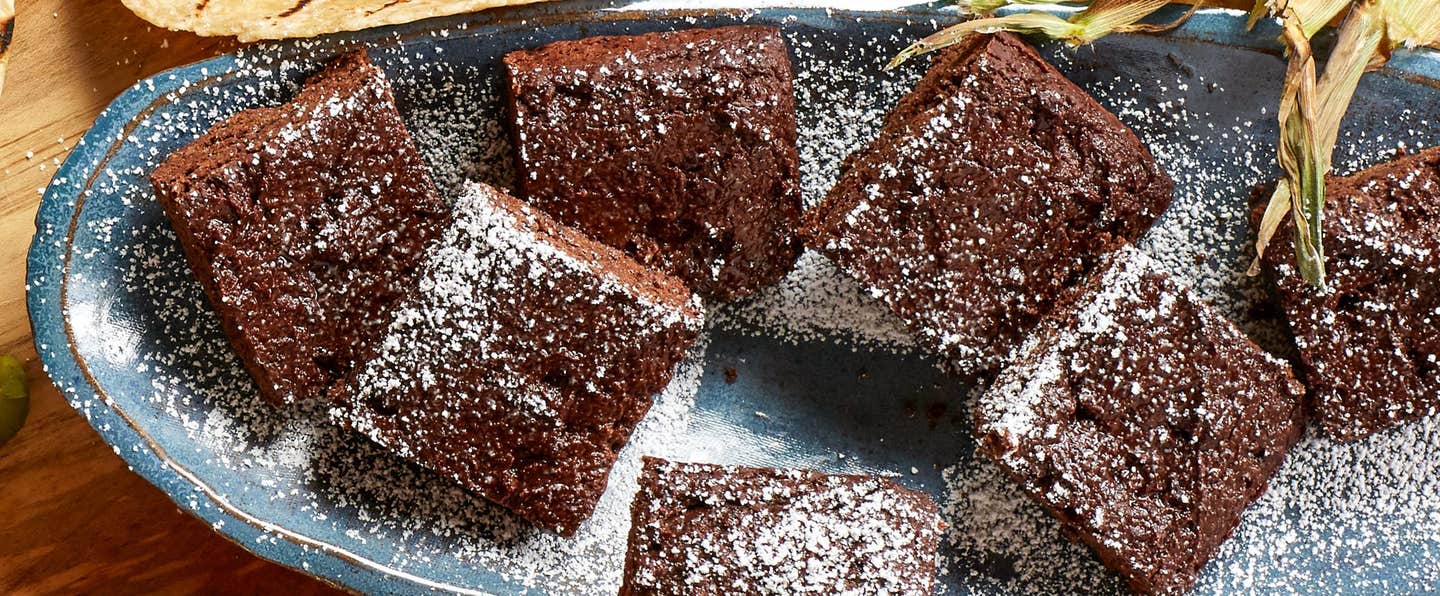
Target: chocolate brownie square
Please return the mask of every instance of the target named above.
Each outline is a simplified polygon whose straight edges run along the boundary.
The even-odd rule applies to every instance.
[[[388,310],[411,283],[423,248],[445,227],[449,216],[396,109],[387,79],[361,51],[340,57],[311,77],[293,100],[281,106],[245,110],[221,122],[192,143],[176,151],[153,171],[151,182],[181,242],[188,261],[219,316],[227,336],[264,397],[277,405],[321,396],[353,367],[358,351],[374,342],[388,321]]]
[[[521,197],[591,237],[625,251],[643,263],[678,276],[704,296],[730,301],[784,277],[795,261],[802,246],[796,234],[801,216],[791,65],[786,44],[775,27],[737,26],[624,36],[610,36],[560,42],[505,56]]]
[[[1105,564],[1121,573],[1137,593],[1180,593],[1190,589],[1204,565],[1237,527],[1242,512],[1260,496],[1304,428],[1303,390],[1285,363],[1265,353],[1215,310],[1195,298],[1140,251],[1126,247],[1100,261],[1096,272],[1040,325],[979,401],[976,411],[980,447],[1058,519],[1067,535],[1092,547]]]
[[[1063,291],[1081,281],[1101,255],[1143,234],[1171,200],[1174,185],[1131,131],[1018,38],[1004,33],[972,38],[940,54],[915,89],[889,115],[875,141],[850,157],[840,178],[821,205],[807,214],[807,240],[894,311],[953,372],[972,376],[992,371],[1050,309]]]
[[[1436,413],[1440,408],[1440,287],[1440,148],[1434,148],[1344,177],[1328,178],[1324,230],[1328,287],[1320,292],[1300,278],[1288,240],[1292,224],[1287,221],[1266,253],[1265,261],[1273,275],[1296,342],[1316,415],[1329,436],[1351,441],[1400,423]]]
[[[646,456],[638,494],[632,506],[632,521],[621,595],[698,594],[931,594],[935,574],[937,545],[943,525],[929,496],[886,479],[855,475],[825,475],[816,472],[672,462]]]
[[[540,211],[485,185],[470,185],[454,204],[454,222],[428,251],[412,293],[400,303],[374,354],[358,366],[344,387],[334,391],[333,417],[392,451],[439,472],[538,525],[569,536],[592,513],[620,449],[697,337],[702,317],[698,300],[678,279],[646,269],[619,252],[558,224]]]

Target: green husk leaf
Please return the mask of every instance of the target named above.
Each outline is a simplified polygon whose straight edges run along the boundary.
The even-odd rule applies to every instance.
[[[1315,139],[1316,67],[1310,44],[1301,19],[1296,13],[1287,9],[1281,16],[1284,31],[1282,36],[1289,54],[1279,113],[1281,137],[1277,157],[1285,177],[1283,185],[1277,185],[1277,193],[1282,186],[1289,193],[1291,214],[1295,221],[1293,228],[1293,244],[1298,266],[1304,279],[1318,286],[1323,286],[1324,270],[1319,238],[1320,217],[1312,217],[1323,205],[1323,168],[1319,168]],[[1257,259],[1264,255],[1257,239]],[[1322,172],[1315,184],[1317,168]]]
[[[1289,120],[1302,117],[1298,106],[1302,88],[1314,85],[1314,63],[1308,38],[1304,34],[1293,14],[1282,14],[1281,19],[1285,29],[1282,38],[1286,43],[1288,58],[1278,110],[1278,122],[1282,133],[1289,129]],[[1268,204],[1257,235],[1255,261],[1250,269],[1252,275],[1256,274],[1265,250],[1284,218],[1284,214],[1293,207],[1292,192],[1292,181],[1298,178],[1298,169],[1291,146],[1283,135],[1277,150],[1277,159],[1286,173],[1277,183]]]
[[[1002,7],[1014,5],[1054,4],[1057,0],[958,0],[957,7],[961,13],[974,15],[989,16]]]
[[[986,34],[1004,31],[1019,33],[1038,33],[1054,39],[1069,39],[1079,34],[1079,26],[1050,13],[1032,12],[996,17],[971,20],[954,25],[913,43],[895,56],[885,69],[893,69],[913,57],[945,48],[956,43],[973,34]]]
[[[1280,108],[1281,143],[1278,158],[1286,177],[1272,196],[1256,240],[1257,264],[1283,217],[1278,215],[1278,202],[1287,193],[1295,220],[1294,241],[1297,264],[1303,278],[1316,287],[1324,287],[1325,275],[1322,225],[1325,191],[1325,177],[1330,171],[1333,151],[1340,125],[1361,76],[1382,49],[1384,23],[1376,0],[1359,0],[1341,28],[1338,41],[1327,62],[1324,74],[1316,82],[1314,59],[1310,49],[1306,18],[1297,10],[1308,6],[1310,18],[1318,18],[1321,2],[1291,4],[1279,15],[1285,27],[1283,38],[1290,54]]]
[[[892,69],[913,57],[948,47],[974,34],[985,34],[1003,31],[1024,34],[1039,34],[1077,46],[1087,44],[1113,32],[1160,30],[1177,26],[1183,19],[1169,25],[1157,26],[1145,25],[1136,23],[1167,4],[1169,0],[1093,0],[1086,9],[1077,13],[1067,20],[1053,14],[1037,11],[971,20],[954,25],[914,43],[902,50],[885,68]],[[988,6],[984,0],[969,0],[972,6]]]
[[[1310,38],[1338,15],[1347,7],[1351,0],[1255,0],[1247,20],[1247,30],[1252,28],[1261,19],[1269,13],[1279,17],[1288,13],[1299,20],[1301,30],[1305,33],[1306,39]]]
[[[1315,138],[1313,119],[1308,112],[1309,107],[1301,107],[1296,117],[1291,117],[1282,133],[1283,143],[1291,148],[1289,163],[1285,166],[1291,187],[1291,213],[1296,222],[1294,229],[1294,244],[1298,267],[1303,278],[1314,286],[1323,288],[1325,284],[1324,255],[1322,241],[1322,227],[1324,199],[1324,160],[1314,149]],[[1307,101],[1301,100],[1296,106],[1307,106]]]
[[[0,445],[4,444],[20,430],[28,414],[29,402],[29,392],[24,369],[21,363],[12,356],[4,355],[0,357]]]
[[[1376,2],[1362,0],[1355,5],[1355,9],[1340,29],[1339,37],[1317,86],[1318,109],[1315,124],[1317,137],[1316,151],[1322,155],[1327,172],[1342,119],[1348,108],[1362,74],[1370,69],[1385,36],[1385,23]]]
[[[1068,40],[1074,45],[1088,44],[1110,33],[1130,31],[1145,27],[1136,23],[1167,4],[1170,0],[1093,0],[1085,10],[1075,15],[1074,21],[1083,27],[1082,35],[1079,40]]]
[[[1171,30],[1180,26],[1198,11],[1206,6],[1206,0],[1197,0],[1179,17],[1175,20],[1169,23],[1156,25],[1140,24],[1131,24],[1117,28],[1115,31],[1120,32],[1162,32]]]
[[[1298,266],[1304,279],[1318,286],[1324,285],[1323,255],[1320,242],[1320,211],[1323,207],[1324,188],[1323,183],[1324,168],[1315,146],[1316,79],[1314,58],[1301,22],[1292,11],[1281,16],[1284,27],[1283,38],[1289,51],[1289,59],[1281,98],[1280,117],[1281,140],[1278,150],[1278,160],[1285,174],[1284,185],[1277,185],[1277,193],[1284,187],[1290,196],[1290,213],[1295,220],[1293,244]],[[1264,254],[1257,238],[1257,259]],[[1274,228],[1267,232],[1273,237]]]
[[[1382,6],[1386,25],[1386,35],[1392,47],[1400,46],[1413,47],[1440,43],[1440,8],[1435,0],[1385,0]]]
[[[1276,0],[1286,4],[1293,9],[1307,38],[1311,38],[1352,4],[1352,0]]]
[[[1299,191],[1292,194],[1293,212],[1305,216],[1296,218],[1296,251],[1298,264],[1302,277],[1317,288],[1325,288],[1325,274],[1322,222],[1325,197],[1325,177],[1331,170],[1333,152],[1341,122],[1351,102],[1361,76],[1374,65],[1381,52],[1385,31],[1385,22],[1377,0],[1359,0],[1341,27],[1338,40],[1327,61],[1324,72],[1315,86],[1315,97],[1306,114],[1309,131],[1305,137],[1287,138],[1286,142],[1299,144],[1291,149],[1301,156],[1298,179],[1292,176],[1291,183],[1298,184]],[[1309,229],[1303,236],[1297,232],[1303,227]]]

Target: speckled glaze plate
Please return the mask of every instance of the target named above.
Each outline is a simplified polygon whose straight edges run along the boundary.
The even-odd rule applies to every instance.
[[[944,592],[1116,592],[1122,585],[1083,548],[1064,541],[1050,520],[973,455],[967,411],[974,388],[941,376],[885,313],[820,258],[809,254],[783,283],[742,304],[711,311],[710,330],[625,451],[594,519],[569,542],[527,527],[496,508],[329,425],[313,405],[280,411],[261,404],[221,333],[144,178],[159,160],[231,112],[288,98],[296,83],[334,53],[363,45],[392,78],[400,107],[442,186],[452,188],[467,176],[506,185],[510,176],[499,89],[500,57],[507,51],[566,38],[747,22],[782,26],[795,56],[805,193],[811,203],[827,189],[840,159],[873,134],[881,117],[920,74],[918,63],[888,74],[879,67],[904,44],[955,18],[939,8],[879,13],[774,8],[739,11],[647,12],[584,4],[560,3],[447,18],[325,39],[265,45],[157,75],[124,92],[97,120],[46,191],[28,264],[29,310],[45,369],[70,402],[135,470],[224,535],[258,554],[347,588],[368,592],[609,593],[616,588],[638,455],[885,474],[935,495],[951,525],[941,560]],[[1177,201],[1140,245],[1268,347],[1283,354],[1288,344],[1261,281],[1242,276],[1247,231],[1243,198],[1252,184],[1273,176],[1274,107],[1283,66],[1270,25],[1247,33],[1237,12],[1203,11],[1180,30],[1164,35],[1116,35],[1078,51],[1045,44],[1045,55],[1135,129],[1177,181]],[[1440,423],[1431,418],[1347,446],[1309,435],[1204,574],[1197,592],[1414,593],[1440,591]],[[1363,80],[1335,160],[1343,172],[1440,140],[1440,56],[1400,51],[1387,68]]]

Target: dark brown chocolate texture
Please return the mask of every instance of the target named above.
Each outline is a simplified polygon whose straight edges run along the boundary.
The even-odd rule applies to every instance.
[[[942,527],[935,505],[926,495],[881,478],[851,475],[824,475],[817,472],[670,462],[647,457],[632,510],[632,521],[621,595],[822,594],[933,594],[937,546]]]
[[[151,176],[152,184],[180,239],[189,264],[198,277],[233,346],[267,399],[278,405],[320,396],[354,366],[355,359],[386,325],[388,309],[410,285],[423,248],[448,221],[448,209],[437,193],[395,107],[388,82],[362,51],[340,57],[311,78],[291,103],[243,111],[220,123],[191,144],[173,153]]]
[[[488,186],[472,185],[455,201],[454,222],[428,250],[414,291],[401,302],[372,359],[358,366],[348,383],[334,394],[333,416],[394,452],[441,473],[540,526],[569,536],[589,517],[604,490],[618,452],[697,337],[702,318],[698,301],[678,279],[644,268],[621,253],[554,222],[547,215]]]
[[[954,371],[969,375],[992,371],[1067,289],[1081,280],[1099,256],[1143,234],[1170,202],[1174,185],[1131,131],[1013,35],[976,36],[938,55],[924,79],[890,114],[876,139],[847,160],[847,167],[823,203],[808,214],[808,243],[825,253],[896,313]]]
[[[1323,226],[1328,286],[1323,292],[1308,285],[1298,274],[1290,241],[1293,220],[1286,220],[1266,253],[1265,262],[1277,282],[1283,306],[1298,347],[1308,387],[1319,422],[1330,436],[1347,441],[1440,411],[1440,266],[1440,148],[1434,148],[1344,177],[1328,178]]]
[[[512,126],[522,197],[593,238],[622,249],[645,264],[676,275],[704,296],[727,300],[745,296],[787,274],[802,248],[797,235],[801,214],[791,67],[787,49],[777,28],[740,26],[627,36],[597,37],[554,43],[535,50],[511,52],[504,59],[508,71]]]
[[[1304,429],[1303,389],[1285,363],[1263,352],[1214,309],[1200,302],[1140,251],[1126,247],[1099,262],[1096,272],[1029,337],[978,404],[976,412],[980,450],[991,457],[1059,520],[1067,535],[1092,547],[1106,565],[1117,570],[1137,593],[1179,594],[1190,589],[1204,566],[1238,525],[1242,512],[1259,497]]]

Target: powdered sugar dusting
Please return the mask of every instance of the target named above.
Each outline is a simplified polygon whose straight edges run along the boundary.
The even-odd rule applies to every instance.
[[[759,291],[755,296],[715,311],[714,324],[723,328],[778,335],[792,342],[841,340],[911,352],[915,342],[900,320],[881,304],[868,298],[862,286],[844,274],[820,253],[807,250],[800,256],[793,271],[774,285]]]
[[[1089,593],[1120,593],[1124,584],[1100,564],[1085,546],[1069,541],[1060,534],[1053,518],[1027,498],[1016,484],[989,461],[978,458],[947,468],[944,473],[949,493],[942,507],[944,518],[951,526],[947,531],[947,564],[954,566],[957,579],[977,593],[1030,594]]]
[[[400,571],[456,586],[475,581],[475,570],[494,569],[510,589],[562,594],[615,590],[641,453],[688,461],[728,452],[720,442],[692,443],[692,405],[700,387],[703,349],[691,354],[622,453],[594,516],[570,541],[539,531],[434,474],[394,458],[364,438],[338,430],[314,404],[281,411],[256,403],[253,385],[232,357],[144,180],[155,162],[218,120],[248,106],[279,103],[329,50],[308,41],[291,46],[261,45],[242,54],[224,86],[165,74],[140,86],[176,86],[173,102],[120,138],[89,138],[86,143],[122,143],[94,181],[81,217],[70,275],[69,316],[78,346],[112,399],[167,445],[177,464],[198,471],[234,504]],[[1262,281],[1244,277],[1248,187],[1272,175],[1275,88],[1256,85],[1284,66],[1275,57],[1158,37],[1126,37],[1076,51],[1046,52],[1048,57],[1132,127],[1177,182],[1176,202],[1139,246],[1269,348],[1285,348],[1283,325],[1261,306],[1268,292]],[[1315,591],[1426,592],[1440,590],[1440,420],[1433,416],[1349,445],[1306,437],[1198,582],[1199,593]],[[949,592],[1045,593],[1116,590],[1119,585],[1084,548],[1064,541],[1052,520],[989,466],[964,453],[945,453],[947,485],[935,488],[948,524],[944,580]],[[390,76],[407,123],[442,188],[457,189],[468,177],[508,187],[510,163],[496,67],[456,49],[476,41],[477,31],[458,25],[371,51]],[[780,16],[796,60],[802,179],[810,204],[828,189],[840,160],[869,138],[896,99],[909,89],[920,69],[880,75],[874,71],[895,51],[936,25],[865,21],[869,34],[853,37]],[[831,340],[874,346],[905,346],[913,343],[890,314],[820,256],[807,255],[786,282],[714,316],[714,324],[784,337],[796,343]],[[1389,157],[1400,142],[1411,148],[1440,141],[1435,115],[1402,104],[1422,91],[1376,74],[1368,77],[1335,161],[1342,173]],[[60,390],[112,440],[126,438],[82,381],[59,378]],[[213,519],[222,513],[189,486],[175,490],[181,506]],[[41,220],[36,242],[64,246],[65,221]],[[529,46],[538,43],[532,22],[517,32],[478,35]],[[784,418],[764,419],[775,451],[789,446]],[[329,555],[308,547],[298,564],[321,572]],[[52,362],[63,360],[64,344],[42,340],[36,347]],[[286,544],[278,534],[257,530],[256,549]],[[32,284],[57,283],[59,268],[34,272]],[[1164,58],[1199,56],[1188,73]],[[733,22],[677,18],[676,27]],[[838,413],[826,423],[865,425]],[[596,21],[594,28],[620,33],[622,25]],[[951,412],[970,411],[957,397]],[[216,527],[238,535],[234,521]],[[79,184],[61,176],[54,185]]]

